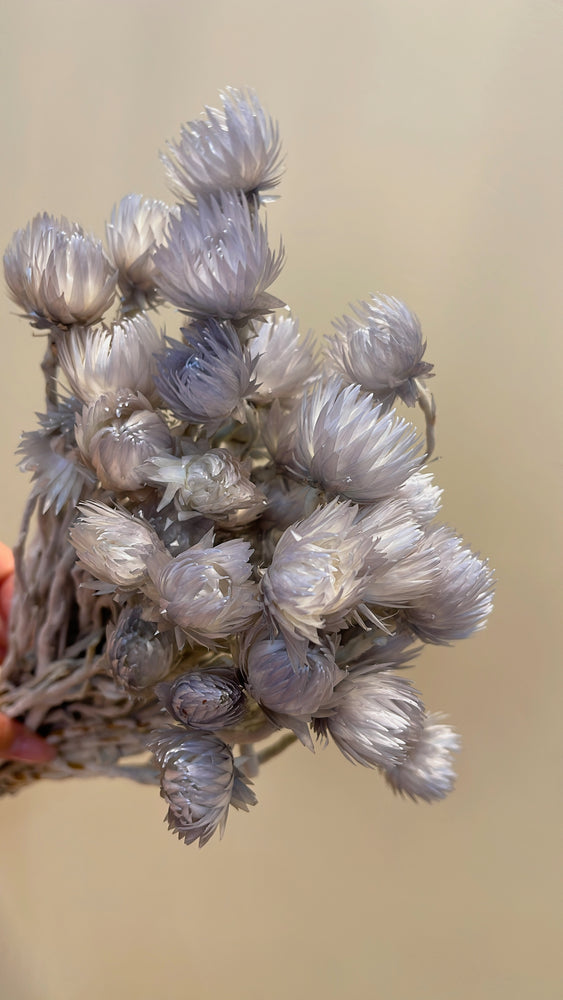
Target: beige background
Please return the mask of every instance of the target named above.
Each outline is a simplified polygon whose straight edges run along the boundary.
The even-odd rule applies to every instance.
[[[210,0],[200,3],[141,0],[24,0],[2,6],[2,245],[39,210],[66,214],[100,233],[113,203],[128,191],[167,197],[157,151],[226,84],[252,85],[281,124],[288,164],[281,202],[269,209],[270,232],[285,234],[288,264],[276,287],[307,325],[322,330],[353,301],[377,290],[403,298],[421,317],[437,372],[433,385],[439,405],[437,477],[446,490],[446,518],[495,565],[499,582],[495,614],[486,632],[447,651],[428,648],[415,674],[429,706],[445,711],[464,737],[457,790],[446,803],[429,807],[396,800],[375,773],[350,765],[336,753],[293,749],[265,769],[255,784],[260,804],[251,814],[231,816],[224,840],[199,851],[176,842],[162,824],[164,806],[155,790],[100,781],[43,786],[0,803],[0,996],[5,1000],[182,1000],[284,998],[417,1000],[554,998],[559,995],[558,916],[560,792],[560,540],[555,519],[560,493],[561,188],[562,4],[551,0],[314,0]],[[25,478],[16,472],[12,451],[42,404],[39,371],[42,345],[3,300],[0,410],[2,414],[1,536],[13,542],[26,491]]]

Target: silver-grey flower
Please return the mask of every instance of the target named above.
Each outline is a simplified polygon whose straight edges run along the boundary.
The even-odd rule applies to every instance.
[[[409,406],[414,405],[419,394],[414,379],[431,377],[433,365],[422,361],[426,345],[423,341],[418,319],[404,304],[395,298],[382,296],[371,296],[370,300],[352,307],[353,316],[345,316],[333,323],[337,333],[328,341],[325,354],[328,363],[349,382],[358,384],[389,406],[398,395]]]
[[[90,324],[99,321],[111,304],[115,296],[117,273],[106,256],[100,241],[85,233],[78,225],[44,214],[35,217],[25,229],[16,231],[4,256],[5,277],[12,297],[39,325],[55,324],[68,327],[74,324]]]
[[[170,218],[165,244],[156,249],[154,260],[158,272],[157,283],[163,296],[183,311],[196,318],[212,316],[222,319],[238,320],[263,315],[282,305],[282,301],[265,291],[279,275],[283,265],[284,253],[281,241],[277,254],[269,249],[267,229],[251,211],[245,198],[239,194],[226,192],[217,197],[197,200],[197,206],[183,205],[178,215]]]
[[[221,94],[223,110],[207,107],[203,118],[182,126],[180,140],[176,143],[168,143],[170,154],[162,157],[171,188],[180,199],[189,199],[200,194],[212,194],[222,190],[240,189],[246,193],[258,195],[261,201],[270,200],[269,192],[278,185],[282,168],[281,147],[277,123],[264,111],[255,93],[251,89],[244,90],[228,87]]]
[[[217,737],[208,733],[188,733],[175,727],[169,727],[152,732],[148,744],[161,768],[161,794],[169,806],[167,818],[169,828],[188,845],[198,840],[201,848],[217,829],[223,834],[230,805],[245,809],[256,801],[243,775],[236,767],[230,747]]]

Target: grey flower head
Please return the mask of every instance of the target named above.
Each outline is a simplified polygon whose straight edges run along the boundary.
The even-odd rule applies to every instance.
[[[23,433],[18,452],[24,456],[20,462],[20,468],[25,472],[32,472],[34,483],[31,494],[42,498],[41,509],[44,514],[52,507],[55,514],[59,514],[66,505],[73,507],[92,490],[96,483],[96,477],[79,460],[77,449],[69,446],[62,434],[47,434],[41,431]]]
[[[230,323],[220,323],[211,318],[184,329],[185,344],[170,340],[171,347],[157,360],[159,372],[155,382],[164,403],[182,420],[195,424],[206,424],[210,430],[216,428],[231,416],[241,421],[245,419],[244,399],[251,392],[254,385],[253,372],[253,363],[246,350],[242,348],[236,332]]]
[[[418,319],[403,303],[392,297],[372,296],[370,300],[352,307],[353,317],[345,316],[333,323],[337,333],[327,343],[326,354],[328,363],[343,375],[347,381],[359,384],[389,406],[397,395],[408,405],[414,405],[419,394],[413,380],[417,378],[430,376],[433,365],[422,361],[426,345],[423,341]]]
[[[282,305],[281,301],[265,291],[279,275],[283,264],[284,252],[281,242],[277,254],[270,251],[266,228],[251,211],[245,198],[235,193],[226,193],[208,199],[198,198],[196,207],[185,205],[180,208],[179,216],[170,218],[166,243],[156,250],[154,259],[158,273],[157,282],[162,295],[180,309],[195,318],[213,316],[222,319],[240,320],[262,315]]]
[[[221,837],[226,824],[230,804],[245,809],[257,800],[247,785],[247,781],[236,766],[230,747],[217,737],[207,733],[188,734],[173,726],[153,732],[148,744],[161,768],[161,794],[169,806],[167,818],[169,826],[187,845],[199,840],[199,846],[203,846],[218,828]]]
[[[191,641],[212,647],[216,642],[248,627],[259,611],[256,583],[249,579],[251,573],[250,556],[252,551],[249,543],[238,538],[210,547],[214,538],[211,533],[199,543],[172,559],[155,579],[160,598],[161,609],[166,618],[182,628]]]
[[[156,365],[153,355],[163,348],[162,338],[146,314],[140,313],[135,316],[107,326],[103,324],[98,327],[85,327],[75,326],[57,337],[57,355],[63,373],[73,393],[81,400],[88,403],[94,402],[103,394],[123,389],[142,394],[152,401],[156,398],[154,380]]]
[[[167,425],[159,414],[152,410],[147,400],[142,395],[124,390],[103,395],[94,403],[86,404],[76,419],[76,442],[86,461],[95,471],[104,488],[120,491],[138,490],[145,484],[145,478],[138,468],[146,461],[154,456],[169,452],[172,447],[172,439]]]
[[[78,225],[44,214],[35,217],[25,229],[16,231],[4,256],[5,277],[12,297],[38,325],[55,325],[90,324],[99,321],[114,299],[117,279],[117,273],[104,253],[101,242],[86,234]]]
[[[491,611],[494,583],[493,574],[487,563],[474,553],[445,525],[428,530],[425,542],[427,549],[432,551],[439,562],[431,585],[421,597],[414,600],[406,610],[407,619],[415,634],[424,641],[439,644],[446,644],[466,637],[483,628]]]
[[[370,767],[375,766],[386,771],[405,762],[410,750],[416,743],[423,729],[425,714],[423,705],[418,694],[408,680],[388,671],[351,673],[335,690],[333,712],[325,719],[316,721],[315,727],[317,732],[330,735],[341,751],[348,759]]]
[[[226,665],[218,665],[206,669],[192,670],[178,677],[170,684],[162,684],[157,687],[157,694],[167,710],[177,721],[192,729],[207,731],[215,731],[238,725],[246,714],[246,700],[243,688],[237,679],[234,668]]]
[[[276,318],[270,317],[260,324],[254,323],[255,334],[248,341],[249,354],[255,363],[256,386],[250,398],[259,403],[269,402],[276,398],[289,397],[303,390],[304,385],[316,374],[317,364],[314,355],[314,339],[311,331],[303,338],[299,338],[299,322],[290,316],[282,314]]]
[[[247,476],[248,468],[232,457],[228,449],[211,449],[203,454],[188,455],[181,458],[165,457],[156,457],[146,462],[139,471],[150,483],[167,486],[159,505],[159,510],[175,500],[179,520],[184,519],[192,511],[197,511],[213,518],[224,519],[236,511],[247,510],[251,521],[265,509],[266,498]]]
[[[251,635],[243,642],[242,655],[248,690],[259,704],[273,712],[289,716],[308,718],[330,700],[334,687],[346,676],[336,664],[333,648],[328,644],[309,647],[304,662],[296,667],[292,664],[285,642],[281,637],[271,639],[263,628],[257,634]]]
[[[284,463],[291,474],[320,486],[329,493],[336,493],[359,502],[371,502],[390,495],[420,466],[422,445],[415,428],[392,412],[384,412],[381,404],[374,405],[372,398],[364,394],[358,386],[346,386],[338,376],[325,381],[319,381],[302,400],[296,414],[293,435],[287,447]],[[283,451],[279,458],[284,459]]]
[[[307,655],[307,640],[315,644],[319,641],[319,632],[323,630],[338,631],[351,621],[361,622],[364,615],[376,622],[362,603],[369,573],[375,564],[371,538],[356,525],[357,506],[335,500],[285,530],[275,549],[271,564],[264,574],[261,585],[265,608],[272,621],[283,633],[292,662],[304,663]]]
[[[107,626],[107,656],[112,673],[116,681],[127,690],[135,692],[150,688],[167,676],[172,665],[174,646],[171,634],[160,632],[152,622],[143,620],[143,608],[138,605],[129,608],[124,608],[115,626]]]
[[[164,202],[151,199],[145,199],[140,194],[128,194],[112,210],[110,223],[106,224],[106,235],[111,258],[119,273],[119,285],[124,296],[128,299],[137,290],[149,295],[155,291],[155,269],[153,257],[156,248],[163,240],[171,209]]]
[[[111,508],[101,502],[87,501],[78,506],[79,515],[70,530],[70,539],[83,566],[98,579],[124,589],[142,588],[149,582],[149,568],[155,559],[160,564],[163,547],[157,535],[148,524],[124,511]]]
[[[423,728],[414,746],[410,748],[406,758],[403,762],[387,769],[385,775],[387,781],[394,790],[415,800],[420,799],[430,802],[444,798],[453,788],[455,781],[455,773],[453,769],[453,754],[460,750],[460,738],[449,726],[441,724],[440,717],[436,715],[429,715],[425,718]]]
[[[207,107],[203,119],[190,122],[182,127],[180,141],[168,144],[170,155],[161,157],[173,192],[181,199],[190,199],[199,194],[212,194],[222,190],[240,189],[248,194],[257,194],[262,202],[269,200],[268,194],[279,182],[282,167],[281,148],[277,123],[265,113],[255,93],[251,90],[240,90],[230,87],[219,93],[223,102],[223,111]]]

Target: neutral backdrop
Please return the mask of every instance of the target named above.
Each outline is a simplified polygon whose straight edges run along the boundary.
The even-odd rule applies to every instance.
[[[2,85],[2,245],[39,210],[65,214],[101,235],[112,205],[128,191],[168,197],[157,152],[226,85],[252,85],[280,123],[288,160],[280,201],[268,210],[272,239],[284,233],[288,263],[275,288],[308,326],[321,332],[353,302],[378,290],[404,299],[421,319],[437,374],[433,382],[439,413],[436,474],[445,491],[445,518],[494,565],[498,582],[495,611],[487,631],[448,650],[427,649],[414,675],[430,707],[445,712],[464,738],[456,792],[445,802],[429,807],[396,799],[376,773],[348,764],[334,749],[311,754],[296,746],[263,770],[256,783],[259,805],[249,814],[231,815],[224,839],[199,850],[179,843],[163,826],[164,805],[155,790],[101,780],[41,785],[0,803],[0,996],[5,1000],[221,1000],[286,1000],[305,997],[398,1000],[551,1000],[559,995],[558,897],[560,804],[560,542],[555,514],[560,501],[561,233],[563,7],[552,0],[321,0],[208,0],[199,4],[169,0],[25,0],[4,6],[0,40]],[[3,298],[0,379],[2,489],[0,507],[2,538],[13,543],[28,486],[13,457],[20,431],[34,427],[34,411],[42,408],[41,343]]]

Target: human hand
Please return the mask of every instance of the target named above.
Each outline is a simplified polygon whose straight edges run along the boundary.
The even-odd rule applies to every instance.
[[[55,749],[44,740],[21,723],[14,720],[0,712],[0,759],[15,759],[33,762],[47,762],[55,756]],[[14,563],[12,551],[0,541],[0,664],[6,655],[9,611],[13,593]]]

